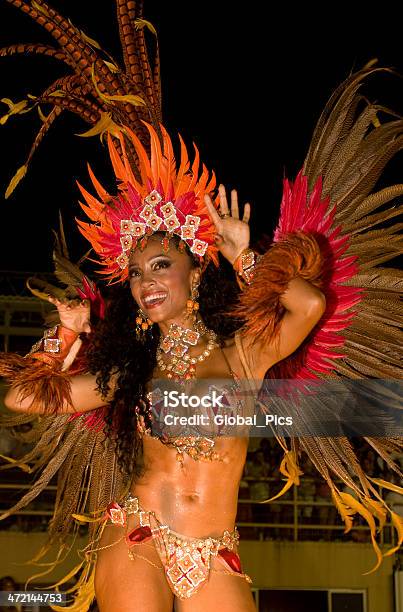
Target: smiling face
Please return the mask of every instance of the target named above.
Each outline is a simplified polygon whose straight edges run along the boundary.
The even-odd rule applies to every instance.
[[[168,254],[163,252],[160,238],[156,236],[151,236],[143,253],[138,248],[131,254],[129,264],[129,276],[131,292],[136,302],[148,318],[157,323],[162,324],[162,332],[173,322],[179,322],[182,318],[186,307],[186,303],[190,296],[192,286],[200,281],[200,269],[195,267],[192,260],[187,253],[180,253],[171,242]]]

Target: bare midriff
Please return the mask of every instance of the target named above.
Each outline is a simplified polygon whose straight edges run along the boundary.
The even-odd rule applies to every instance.
[[[216,440],[215,449],[220,456],[220,460],[209,461],[197,460],[185,455],[182,462],[178,462],[176,450],[164,445],[156,438],[143,436],[143,455],[144,469],[143,474],[132,483],[131,492],[138,497],[143,508],[153,511],[159,521],[169,526],[171,530],[190,537],[221,536],[224,530],[233,530],[237,509],[238,488],[243,471],[246,456],[248,440],[244,438],[223,437]]]

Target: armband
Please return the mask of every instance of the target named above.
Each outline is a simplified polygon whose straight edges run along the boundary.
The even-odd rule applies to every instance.
[[[27,356],[52,365],[63,362],[69,354],[71,348],[79,336],[80,334],[61,325],[57,325],[46,330],[43,336],[38,342],[34,344]]]
[[[255,253],[252,249],[248,248],[243,250],[233,263],[233,267],[237,274],[237,281],[242,290],[245,285],[249,285],[253,277],[254,269],[256,264],[259,260],[260,256]]]

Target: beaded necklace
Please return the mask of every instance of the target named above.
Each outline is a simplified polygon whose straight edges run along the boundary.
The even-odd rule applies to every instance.
[[[180,325],[175,323],[171,324],[167,335],[160,340],[157,350],[156,356],[158,365],[161,371],[166,371],[167,378],[182,382],[194,379],[197,364],[202,362],[210,356],[212,350],[219,346],[216,333],[205,326],[200,320],[195,323],[195,329],[185,328]],[[206,349],[196,356],[192,356],[188,353],[190,346],[197,346],[202,336],[207,336],[208,340]]]

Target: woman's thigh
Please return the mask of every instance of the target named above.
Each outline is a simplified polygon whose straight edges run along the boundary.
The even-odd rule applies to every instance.
[[[97,602],[100,612],[164,612],[173,612],[173,595],[167,583],[159,557],[152,541],[136,545],[130,549],[135,555],[133,559],[129,558],[127,544],[123,538],[119,542],[110,547],[102,549],[97,554],[97,560],[95,576],[95,592]],[[107,526],[101,539],[99,547],[107,546],[120,539],[124,530],[115,526]]]
[[[237,576],[227,574],[218,559],[213,560],[208,582],[200,589],[200,591],[186,600],[175,599],[175,612],[181,612],[256,612],[256,608],[249,584],[245,579]]]

